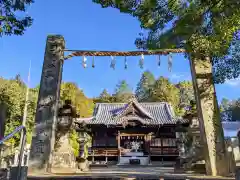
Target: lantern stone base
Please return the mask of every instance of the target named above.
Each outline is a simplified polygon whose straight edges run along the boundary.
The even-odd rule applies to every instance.
[[[51,166],[51,173],[76,173],[77,169],[76,166],[75,157],[73,153],[69,152],[55,152],[53,156],[53,162]]]
[[[55,151],[53,153],[51,168],[50,169],[51,173],[74,173],[77,171],[76,164],[76,159],[70,144],[69,141],[68,136],[67,134],[59,138],[57,145],[56,143]]]
[[[82,160],[81,162],[78,162],[78,171],[85,172],[89,171],[89,164],[88,160],[84,159],[86,160]]]

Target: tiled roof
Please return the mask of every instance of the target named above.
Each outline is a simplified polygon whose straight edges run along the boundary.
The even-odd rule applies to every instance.
[[[144,111],[144,115],[145,114],[149,115],[140,121],[142,122],[146,122],[146,124],[158,125],[165,124],[176,124],[178,120],[179,121],[183,123],[189,122],[185,119],[180,118],[175,116],[171,106],[168,103],[164,102],[161,102],[157,103],[136,103],[139,108],[141,107],[140,111]],[[93,117],[88,120],[81,119],[76,120],[80,121],[84,120],[86,123],[91,124],[97,124],[114,125],[121,124],[124,117],[116,118],[114,113],[113,112],[117,109],[121,109],[124,107],[126,107],[126,103],[97,103],[94,110]]]

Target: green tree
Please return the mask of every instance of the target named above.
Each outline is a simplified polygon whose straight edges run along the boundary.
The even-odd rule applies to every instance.
[[[125,80],[120,81],[117,85],[116,85],[114,97],[115,97],[115,101],[118,102],[128,102],[129,100],[133,95],[133,94],[129,86]]]
[[[198,1],[187,0],[185,1],[178,1],[162,0],[158,1],[154,0],[146,0],[142,1],[134,0],[124,0],[120,1],[108,0],[92,0],[95,3],[101,4],[102,8],[111,7],[119,9],[123,13],[127,13],[139,19],[142,28],[147,28],[149,32],[145,42],[140,38],[136,38],[136,45],[140,48],[143,46],[148,49],[150,49],[185,47],[188,51],[188,53],[195,52],[206,55],[213,58],[212,61],[215,65],[216,82],[222,83],[225,79],[236,78],[240,73],[236,65],[239,66],[239,43],[239,34],[236,32],[240,29],[239,12],[240,5],[238,0],[226,1],[228,0],[215,1]],[[224,55],[229,55],[229,54],[233,55],[229,57]]]
[[[32,25],[33,19],[29,16],[23,13],[21,14],[23,15],[19,16],[19,12],[26,12],[27,6],[28,6],[34,2],[33,0],[7,0],[1,0],[0,3],[0,36],[7,35],[23,35],[25,30]]]
[[[240,121],[240,98],[234,101],[233,102],[229,108],[228,107],[228,111],[230,111],[230,116],[232,121]]]
[[[17,74],[13,80],[14,80],[21,86],[26,87],[26,86],[22,79],[20,74]]]
[[[232,102],[225,98],[223,98],[219,107],[220,107],[220,113],[222,122],[223,121],[228,121],[232,119],[232,113],[231,109],[232,105]]]
[[[240,119],[240,99],[233,100],[231,101],[225,98],[223,98],[220,105],[221,115],[222,121],[239,121]]]
[[[230,47],[228,50],[227,55],[221,57],[213,58],[213,63],[214,79],[216,83],[224,83],[226,79],[229,79],[238,78],[240,74],[240,41],[239,36],[240,38],[240,33],[236,33],[234,37]]]
[[[108,93],[106,89],[104,89],[101,93],[99,97],[95,100],[95,102],[102,103],[109,103],[113,102],[113,97]]]
[[[28,130],[27,139],[27,143],[30,144],[32,139],[32,131],[34,126],[35,120],[36,109],[37,105],[38,95],[39,89],[37,88],[31,88],[29,92],[28,110],[27,118],[26,123],[26,125]],[[24,109],[24,105],[22,108]]]
[[[191,106],[191,101],[194,101],[195,99],[195,98],[192,82],[188,81],[181,81],[183,82],[179,82],[176,86],[179,90],[180,91],[179,98],[179,105],[178,107],[179,111],[179,115],[183,115],[185,113],[186,109],[187,108]]]
[[[17,79],[8,80],[6,79],[0,78],[0,101],[6,104],[7,106],[7,118],[6,125],[5,134],[9,134],[10,133],[17,127],[21,124],[23,116],[24,111],[23,113],[25,103],[26,87],[26,86],[23,82],[20,77]],[[31,139],[32,129],[34,122],[35,113],[36,109],[37,95],[38,92],[34,89],[30,89],[29,95],[28,108],[27,120],[26,124],[27,130],[27,142],[30,143]],[[18,146],[20,134],[16,134],[16,136],[7,142],[10,146],[14,147]]]
[[[94,105],[92,100],[87,98],[84,94],[82,90],[78,88],[78,86],[74,83],[68,82],[66,82],[61,84],[61,87],[60,98],[63,103],[66,100],[71,100],[73,106],[75,106],[77,114],[81,115],[79,116],[82,117],[91,117],[93,112],[93,109]],[[72,128],[70,135],[70,142],[76,156],[78,156],[79,147],[79,143],[77,142],[78,136],[75,130],[73,129]]]
[[[150,90],[152,86],[153,86],[155,82],[155,78],[153,74],[149,71],[145,71],[142,75],[140,80],[137,85],[136,89],[135,94],[139,102],[143,102],[148,100],[150,95]]]
[[[227,98],[223,98],[221,102],[220,107],[221,111],[224,111],[229,110],[231,103]]]
[[[178,113],[179,95],[180,92],[178,88],[169,81],[168,79],[161,76],[161,77],[157,79],[153,87],[150,91],[150,101],[153,102],[169,102],[173,107],[176,113]]]
[[[82,90],[78,88],[78,86],[74,83],[68,82],[64,82],[66,83],[62,83],[61,88],[60,98],[63,103],[66,100],[71,100],[72,103],[76,108],[77,113],[79,113],[81,117],[88,117],[92,116],[93,110],[93,101],[85,96]]]

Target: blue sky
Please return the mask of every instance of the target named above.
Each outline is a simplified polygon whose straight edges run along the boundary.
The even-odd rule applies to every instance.
[[[33,4],[28,10],[28,14],[34,18],[33,26],[30,27],[23,36],[19,36],[3,37],[0,42],[0,52],[1,56],[0,65],[0,76],[7,78],[14,77],[18,72],[26,82],[30,59],[32,62],[31,83],[31,87],[36,86],[40,81],[41,70],[42,66],[47,35],[52,34],[60,34],[64,36],[67,49],[92,50],[117,50],[121,51],[128,50],[136,50],[134,41],[140,31],[138,20],[127,14],[121,14],[118,10],[109,8],[103,10],[101,6],[93,3],[89,0],[73,0],[69,1],[63,0],[40,0]],[[145,65],[143,70],[139,68],[138,63],[139,57],[128,57],[128,69],[124,71],[124,58],[117,58],[116,70],[110,69],[110,58],[104,58],[100,57],[95,59],[96,69],[91,69],[91,58],[88,58],[89,67],[84,70],[81,64],[81,57],[77,57],[64,63],[63,81],[69,81],[76,82],[80,88],[84,90],[85,94],[90,97],[96,96],[105,88],[110,92],[114,91],[115,86],[120,80],[125,79],[133,89],[140,78],[141,74],[144,70],[149,70],[154,73],[155,77],[164,76],[170,78],[172,82],[177,82],[183,80],[190,80],[191,78],[188,60],[182,55],[173,55],[173,67],[172,72],[168,72],[167,61],[167,57],[161,56],[162,63],[160,67],[157,66],[156,57],[152,56],[145,57]],[[218,98],[226,97],[230,99],[240,97],[240,78],[226,82],[225,84],[216,86]]]

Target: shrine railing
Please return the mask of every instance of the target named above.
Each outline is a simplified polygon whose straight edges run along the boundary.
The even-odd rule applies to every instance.
[[[100,148],[102,149],[92,149],[87,152],[89,152],[89,156],[118,156],[119,152],[119,150],[114,148],[104,149]]]
[[[24,151],[24,149],[26,142],[26,130],[25,126],[20,126],[18,127],[11,133],[4,137],[0,140],[0,145],[2,144],[9,139],[13,137],[18,133],[22,131],[23,133],[23,138],[22,143],[20,147],[20,150],[18,164],[18,168],[17,173],[18,171],[17,178],[16,180],[20,180],[21,176],[21,168]]]
[[[178,156],[179,154],[178,148],[176,147],[150,147],[150,155],[153,156]]]

